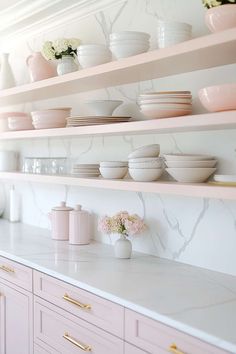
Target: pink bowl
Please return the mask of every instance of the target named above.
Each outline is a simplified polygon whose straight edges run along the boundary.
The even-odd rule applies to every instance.
[[[202,104],[209,112],[213,112],[229,110],[235,110],[236,108],[236,99],[235,101],[236,93],[236,84],[232,83],[234,84],[227,84],[211,86],[204,88],[200,89],[198,94],[200,100]]]
[[[207,10],[205,17],[205,21],[207,26],[211,32],[217,32],[225,30],[231,28],[236,27],[236,4],[227,4],[219,6],[213,7]]]

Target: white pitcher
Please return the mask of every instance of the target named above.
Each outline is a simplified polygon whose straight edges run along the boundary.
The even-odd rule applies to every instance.
[[[0,67],[0,89],[5,89],[13,87],[16,85],[15,82],[14,76],[10,65],[8,61],[9,54],[7,53],[2,53]]]

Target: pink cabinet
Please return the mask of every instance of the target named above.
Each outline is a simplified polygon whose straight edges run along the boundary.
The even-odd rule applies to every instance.
[[[47,345],[41,344],[42,345],[34,344],[34,354],[58,354],[58,352],[53,350],[53,349],[48,348],[48,347],[45,346]]]
[[[137,347],[134,346],[129,344],[130,343],[125,343],[125,345],[124,354],[150,354],[148,353],[147,352],[137,348]],[[159,352],[157,353],[159,354]]]
[[[219,349],[193,337],[185,334],[159,322],[127,309],[125,311],[125,340],[135,345],[139,348],[151,354],[168,354],[166,353],[181,354],[229,354],[228,352]]]
[[[13,285],[9,285],[4,280],[0,280],[0,354],[33,354],[33,334],[32,311],[32,295],[23,289],[16,287]]]
[[[34,340],[36,344],[40,345],[45,343],[57,353],[60,354],[78,354],[84,351],[90,351],[94,354],[123,354],[123,341],[120,339],[81,319],[35,296],[34,309]]]
[[[0,257],[0,278],[8,281],[12,283],[17,286],[21,287],[26,290],[32,292],[32,269],[16,262],[10,260],[4,257]]]

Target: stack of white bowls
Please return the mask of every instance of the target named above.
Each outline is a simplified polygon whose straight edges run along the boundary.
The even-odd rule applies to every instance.
[[[121,31],[123,32],[111,33],[110,36],[110,49],[116,59],[118,59],[128,57],[142,53],[147,52],[149,48],[149,41],[150,35],[146,33],[142,32],[130,31]]]
[[[77,49],[77,54],[79,63],[82,68],[86,68],[98,65],[109,62],[110,61],[112,56],[110,51],[109,48],[104,45],[100,44],[88,44],[86,45],[80,45]]]
[[[190,40],[192,36],[192,27],[190,24],[170,21],[160,20],[159,22],[158,20],[157,35],[157,42],[158,48],[163,48],[168,47],[187,40]]]
[[[196,183],[205,182],[216,170],[215,166],[218,161],[212,156],[207,155],[183,154],[166,154],[164,156],[167,167],[166,170],[176,181],[184,183]]]
[[[192,96],[190,91],[166,91],[162,92],[155,92],[140,94],[138,99],[138,103],[140,110],[146,117],[150,119],[163,118],[173,117],[187,115],[192,113]]]
[[[99,165],[97,164],[74,164],[72,170],[72,174],[76,177],[84,178],[97,177],[100,175],[99,169]]]
[[[125,161],[102,161],[104,162],[100,162],[100,172],[103,178],[110,179],[120,179],[124,178],[128,171],[128,163]]]
[[[132,179],[136,181],[150,182],[159,179],[162,174],[163,170],[162,165],[162,160],[163,159],[159,158],[160,148],[159,144],[154,144],[150,145],[144,146],[135,150],[128,156],[129,162],[129,173]]]

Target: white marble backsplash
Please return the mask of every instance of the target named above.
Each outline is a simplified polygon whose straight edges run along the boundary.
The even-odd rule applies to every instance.
[[[104,243],[114,242],[113,238],[99,233],[96,226],[98,217],[105,214],[111,214],[123,209],[144,216],[149,227],[146,234],[132,239],[134,250],[218,271],[236,275],[235,251],[236,247],[236,202],[213,199],[175,197],[164,195],[104,190],[43,184],[16,182],[16,187],[21,195],[22,205],[22,222],[46,228],[50,227],[48,216],[50,209],[64,199],[70,205],[81,204],[93,214],[92,237]],[[88,137],[84,138],[31,140],[0,143],[0,149],[14,149],[20,151],[21,156],[67,156],[71,163],[78,162],[98,162],[102,160],[125,160],[130,151],[137,147],[152,143],[161,143],[161,153],[170,152],[199,153],[211,154],[219,158],[218,173],[236,173],[236,130],[223,131],[197,132],[155,135],[112,137]],[[40,50],[44,41],[60,37],[78,37],[85,43],[107,43],[110,31],[135,30],[150,32],[151,36],[151,48],[156,48],[155,35],[157,20],[163,18],[192,23],[194,38],[208,33],[204,23],[204,9],[200,0],[128,0],[90,17],[41,35],[13,48],[10,57],[18,84],[29,82],[29,77],[24,59],[33,51]],[[136,104],[137,95],[141,92],[157,90],[191,90],[194,98],[193,102],[195,114],[204,112],[197,97],[198,88],[215,84],[235,81],[236,64],[227,66],[154,80],[58,98],[45,101],[22,104],[11,108],[24,111],[61,106],[72,106],[72,114],[88,114],[84,102],[87,98],[94,99],[122,99],[125,103],[116,110],[116,114],[128,114],[137,119],[143,119]],[[6,198],[12,182],[5,182]],[[8,209],[4,215],[8,218]],[[9,106],[1,109],[8,110]]]

